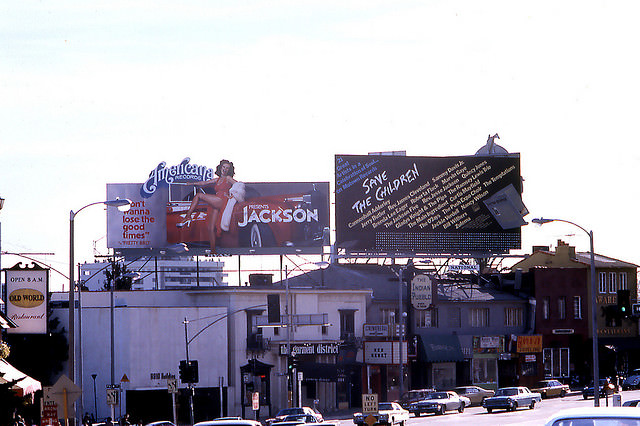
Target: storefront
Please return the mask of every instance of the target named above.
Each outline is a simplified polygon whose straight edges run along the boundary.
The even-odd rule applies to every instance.
[[[291,355],[295,360],[295,376],[292,380],[294,385],[290,392],[295,392],[294,400],[300,399],[300,406],[319,406],[331,401],[331,406],[349,408],[352,399],[351,390],[352,369],[349,364],[339,361],[341,342],[308,343],[296,343],[290,345]],[[287,358],[287,345],[281,344],[279,348],[281,357]]]
[[[379,396],[379,401],[393,401],[399,399],[400,395],[399,367],[400,359],[400,346],[398,341],[364,341],[364,367],[362,388],[369,393],[377,393]],[[402,348],[402,359],[404,378],[404,382],[408,381],[405,369],[407,362],[407,342],[405,341]]]
[[[519,385],[533,387],[537,381],[541,379],[541,371],[543,364],[543,359],[542,355],[543,351],[542,344],[543,340],[541,335],[525,335],[517,337],[518,373],[519,377]]]
[[[454,335],[439,335],[423,334],[419,336],[421,342],[418,359],[425,366],[428,373],[427,382],[428,386],[432,387],[439,390],[445,390],[454,388],[457,384],[457,363],[462,363],[464,359],[458,336]]]
[[[472,384],[489,389],[497,389],[499,381],[498,366],[499,355],[504,352],[505,344],[505,340],[504,336],[473,336],[473,353],[471,377],[472,377]]]

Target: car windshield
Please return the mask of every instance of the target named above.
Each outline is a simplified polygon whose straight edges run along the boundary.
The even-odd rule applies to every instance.
[[[277,415],[278,417],[283,416],[291,415],[296,414],[303,414],[303,409],[301,408],[287,408],[279,411]]]
[[[550,382],[546,381],[541,381],[537,383],[535,387],[546,387],[550,385]]]
[[[290,415],[285,417],[284,420],[286,422],[298,421],[309,422],[313,422],[317,421],[312,416],[304,414],[293,414],[295,415]]]
[[[614,417],[600,418],[577,418],[558,420],[553,423],[553,426],[640,426],[640,420],[631,418]]]
[[[392,410],[394,409],[391,403],[379,403],[379,410]]]
[[[495,394],[497,396],[510,396],[517,395],[518,393],[518,389],[498,389]]]
[[[433,399],[446,399],[448,398],[448,394],[445,392],[438,392],[431,394],[430,398]]]

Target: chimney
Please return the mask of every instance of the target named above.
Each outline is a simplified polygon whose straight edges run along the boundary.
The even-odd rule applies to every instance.
[[[576,253],[575,246],[571,246],[559,239],[556,250],[556,256],[565,260],[576,259]]]

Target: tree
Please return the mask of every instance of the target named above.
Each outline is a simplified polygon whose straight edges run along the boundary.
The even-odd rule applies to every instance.
[[[113,290],[131,290],[133,279],[125,275],[131,272],[127,268],[124,264],[119,262],[114,259],[109,260],[110,265],[104,272],[106,278],[106,282],[104,286],[104,290],[111,290],[113,285]]]

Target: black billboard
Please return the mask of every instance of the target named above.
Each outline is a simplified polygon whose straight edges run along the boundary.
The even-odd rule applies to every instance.
[[[520,154],[498,156],[421,157],[397,156],[336,155],[335,160],[336,242],[338,247],[350,252],[387,252],[391,251],[435,253],[502,253],[521,248],[521,225],[525,223],[522,218],[527,212],[521,198]]]

